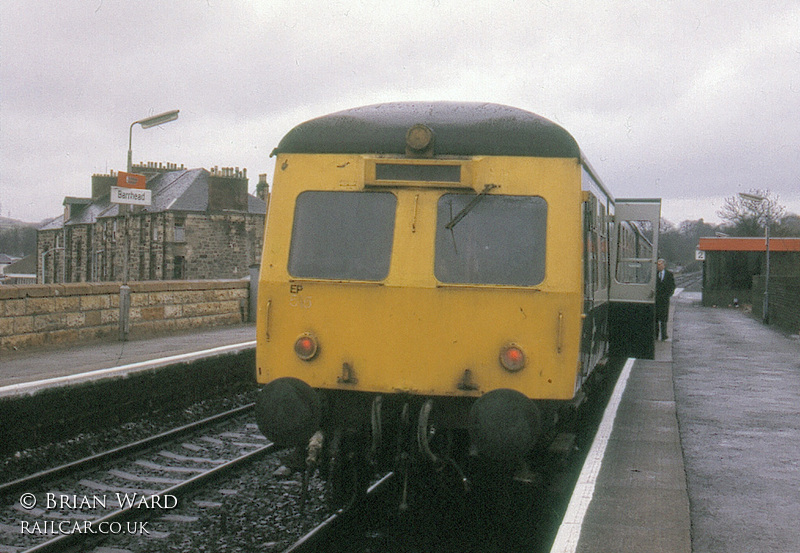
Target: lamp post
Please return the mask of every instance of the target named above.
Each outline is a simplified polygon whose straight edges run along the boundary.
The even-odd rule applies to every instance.
[[[766,252],[765,271],[765,287],[763,297],[763,303],[762,320],[765,324],[769,324],[769,288],[770,266],[770,224],[769,211],[765,211],[765,248]],[[739,196],[743,199],[758,203],[764,202],[767,198],[759,195],[746,193],[739,193]]]
[[[122,342],[127,340],[129,332],[130,289],[128,285],[129,273],[129,234],[130,206],[120,203],[119,208],[120,214],[124,215],[123,276],[123,283],[120,289],[119,338]],[[173,110],[135,121],[129,127],[129,145],[127,155],[127,172],[132,173],[132,131],[134,126],[138,124],[144,129],[146,129],[176,120],[179,114],[179,110]]]
[[[130,125],[129,134],[129,144],[127,162],[127,171],[132,173],[132,150],[131,146],[132,142],[132,129],[136,124],[140,124],[144,130],[146,129],[176,120],[178,118],[180,110],[172,110],[153,116],[135,121]]]

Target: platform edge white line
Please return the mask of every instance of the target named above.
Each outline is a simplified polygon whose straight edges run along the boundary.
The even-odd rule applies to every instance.
[[[605,452],[613,427],[618,408],[629,378],[631,370],[636,360],[629,358],[626,363],[617,382],[593,441],[591,448],[586,458],[558,532],[549,553],[576,553],[584,518],[592,499],[597,479]]]
[[[36,381],[19,383],[0,387],[0,397],[32,393],[40,389],[56,385],[66,385],[73,384],[102,377],[112,377],[156,368],[176,363],[188,363],[202,358],[231,353],[236,353],[256,346],[256,340],[246,342],[217,347],[209,349],[113,367]]]

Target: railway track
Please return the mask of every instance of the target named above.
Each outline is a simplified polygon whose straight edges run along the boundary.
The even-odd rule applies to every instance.
[[[702,287],[702,280],[703,276],[702,272],[692,272],[694,273],[678,274],[675,275],[676,286],[691,291],[700,291]]]
[[[404,546],[384,546],[407,542],[410,528],[423,527],[429,535],[443,533],[436,539],[437,549],[464,525],[459,522],[468,519],[475,528],[457,543],[472,545],[504,523],[504,516],[488,523],[484,507],[468,508],[446,505],[428,511],[426,523],[401,521],[399,529],[392,521],[398,518],[397,502],[379,502],[382,492],[396,487],[392,473],[371,487],[367,502],[335,513],[313,506],[305,511],[297,507],[302,488],[295,475],[282,478],[269,477],[281,462],[268,455],[272,448],[252,423],[251,404],[123,447],[0,485],[0,553],[42,551],[92,551],[99,543],[125,551],[215,550],[214,541],[208,535],[217,532],[235,550],[259,549],[306,553],[310,551],[372,551],[377,549],[402,551]],[[205,486],[237,467],[264,456],[246,472],[255,474],[249,481],[225,483],[218,492],[234,494],[230,501],[212,497],[214,492],[206,493]],[[513,508],[503,508],[500,512],[521,512],[533,503],[533,497],[513,498]],[[157,536],[117,536],[143,530],[151,518],[149,529]],[[80,531],[89,525],[98,528],[101,523],[110,535]],[[541,533],[541,528],[530,528],[523,532],[518,525],[508,535]],[[318,520],[324,521],[298,541],[293,538]],[[370,528],[362,520],[382,518]],[[352,549],[355,535],[359,535],[359,549]],[[189,491],[195,491],[191,501],[183,499]],[[484,501],[472,496],[475,505],[485,505]],[[524,550],[537,551],[526,540]],[[417,539],[428,545],[430,535]],[[463,509],[468,516],[452,516]],[[242,508],[231,509],[231,504],[239,502]],[[264,508],[274,504],[274,513]],[[172,533],[168,540],[158,536]],[[22,500],[36,502],[23,505]]]
[[[502,478],[475,480],[466,495],[438,480],[433,473],[428,480],[416,481],[408,510],[399,509],[399,477],[390,474],[374,496],[346,511],[336,513],[283,551],[287,553],[308,553],[322,551],[329,553],[366,553],[376,551],[388,553],[406,553],[410,551],[438,551],[443,553],[466,551],[543,553],[549,550],[563,516],[576,479],[622,366],[612,365],[596,386],[580,415],[581,425],[576,441],[577,448],[566,458],[536,467],[538,478],[523,482]]]
[[[185,494],[209,483],[229,472],[272,451],[272,446],[259,432],[252,420],[252,405],[247,405],[128,445],[0,485],[3,509],[0,513],[0,551],[46,552],[51,551],[87,551],[93,542],[112,535],[147,531],[144,520],[156,513],[175,508]]]
[[[361,519],[380,511],[386,507],[380,505],[392,489],[395,479],[395,472],[389,472],[367,489],[366,496],[359,502],[348,507],[343,508],[334,513],[308,532],[286,549],[282,553],[311,553],[324,550],[329,551],[338,550],[344,540],[352,539],[349,530],[362,524]]]
[[[379,551],[386,553],[407,553],[411,551],[437,551],[443,553],[466,551],[544,553],[549,550],[572,494],[573,487],[622,366],[612,365],[595,387],[580,415],[581,423],[575,450],[566,458],[536,467],[537,476],[528,481],[516,481],[503,476],[493,479],[490,473],[473,481],[467,494],[453,488],[450,479],[439,481],[434,473],[427,479],[415,482],[409,501],[411,508],[406,510],[399,509],[399,477],[395,477],[384,487],[386,502],[376,498],[330,518],[285,550],[291,553],[310,553],[316,551],[331,553],[365,553]]]
[[[434,486],[418,496],[409,510],[398,509],[399,477],[391,472],[372,487],[365,500],[332,515],[288,547],[282,553],[370,553],[376,551],[387,553],[406,553],[413,551],[459,552],[464,551],[487,552],[494,551],[543,553],[549,540],[547,512],[556,501],[556,492],[543,487],[509,483],[474,492],[460,498]]]

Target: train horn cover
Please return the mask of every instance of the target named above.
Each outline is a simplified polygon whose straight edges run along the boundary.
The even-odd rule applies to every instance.
[[[434,138],[433,130],[429,127],[423,124],[416,124],[409,128],[406,134],[406,144],[409,151],[417,155],[426,154],[432,154]]]

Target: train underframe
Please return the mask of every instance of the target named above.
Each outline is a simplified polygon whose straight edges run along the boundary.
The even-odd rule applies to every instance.
[[[416,485],[430,486],[434,481],[450,489],[469,493],[474,486],[502,479],[534,484],[572,451],[583,391],[572,401],[533,400],[514,390],[498,388],[477,398],[370,393],[336,390],[315,390],[298,379],[284,378],[272,382],[263,389],[257,405],[257,419],[263,433],[281,446],[295,448],[296,468],[303,471],[306,477],[317,470],[326,483],[328,503],[337,508],[353,502],[363,495],[376,474],[394,471],[402,485],[399,500],[400,510],[408,508]]]

